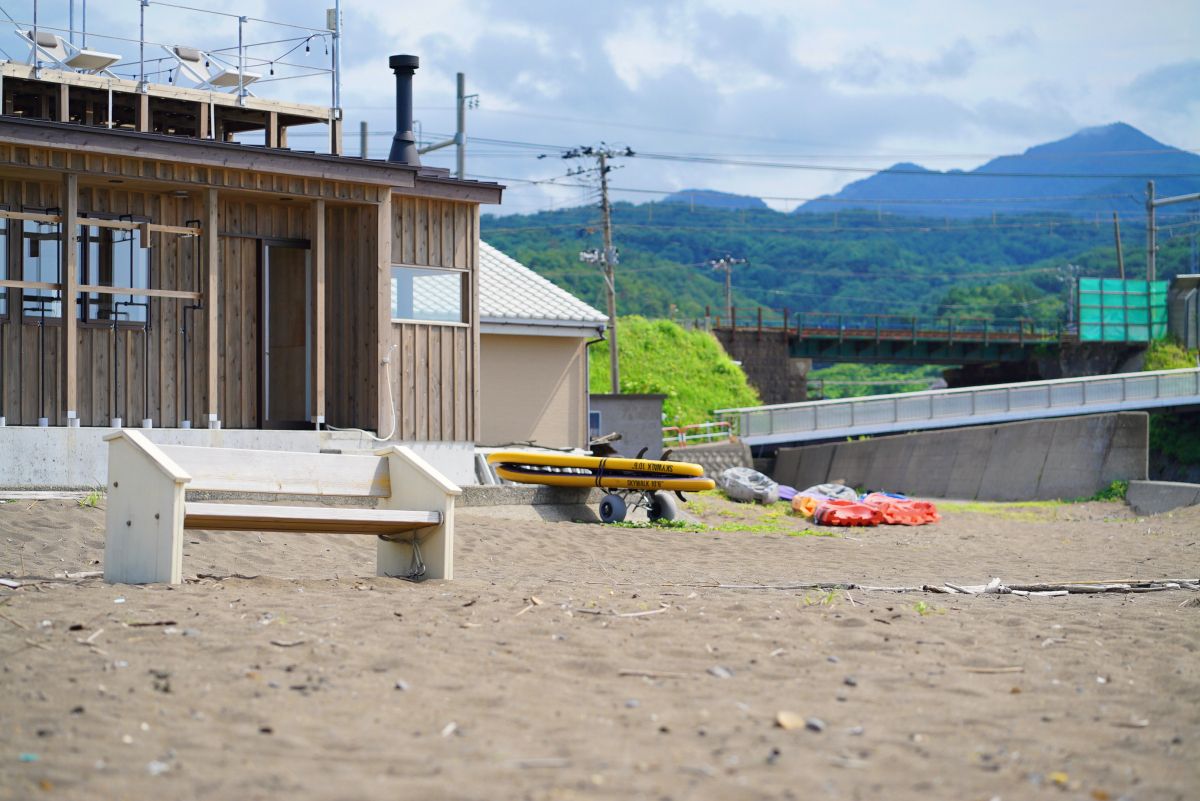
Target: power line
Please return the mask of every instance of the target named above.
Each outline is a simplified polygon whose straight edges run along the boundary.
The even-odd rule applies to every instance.
[[[786,144],[809,144],[801,140],[745,134],[719,133],[688,128],[676,128],[615,121],[608,119],[588,119],[506,109],[489,108],[482,112],[487,115],[493,114],[563,122],[592,126],[604,126],[656,132],[689,135],[699,138]],[[956,153],[913,151],[914,152],[838,153],[804,154],[798,157],[813,158],[965,158],[991,159],[1014,155],[1010,153]],[[1110,156],[1164,154],[1178,152],[1200,152],[1200,148],[1182,148],[1167,147],[1158,149],[1098,151],[1087,154],[1093,156]],[[1023,154],[1028,158],[1050,159],[1071,158],[1077,154],[1061,153]],[[390,106],[346,106],[357,110],[392,111]],[[423,111],[448,111],[450,107],[435,107],[431,106],[415,109]]]

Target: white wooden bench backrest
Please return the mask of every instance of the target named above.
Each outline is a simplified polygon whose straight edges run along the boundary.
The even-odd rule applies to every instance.
[[[253,492],[305,495],[351,496],[387,498],[392,495],[389,461],[385,456],[349,455],[250,450],[169,445],[158,445],[159,450],[183,469],[191,478],[187,485],[187,490]]]
[[[185,490],[234,491],[305,495],[341,495],[379,497],[379,508],[436,513],[437,523],[417,530],[427,578],[453,579],[453,541],[455,497],[463,491],[407,447],[394,445],[378,450],[375,456],[360,456],[155,445],[139,432],[125,429],[103,437],[109,444],[108,497],[106,511],[105,581],[134,583],[181,582],[183,532],[185,524]],[[377,542],[377,576],[407,576],[417,550],[417,539],[403,542],[380,537]]]

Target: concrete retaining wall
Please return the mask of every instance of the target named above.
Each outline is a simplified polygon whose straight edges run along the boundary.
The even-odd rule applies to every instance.
[[[1200,484],[1159,481],[1131,481],[1127,493],[1126,500],[1136,513],[1144,515],[1164,513],[1179,508],[1200,504]]]
[[[1067,499],[1091,496],[1116,480],[1141,480],[1148,475],[1148,415],[1142,411],[1083,416],[926,432],[779,450],[772,478],[798,489],[830,481],[841,481],[851,486],[900,492],[914,496],[1005,501]]]
[[[669,455],[670,460],[697,463],[704,467],[705,475],[713,479],[726,469],[733,467],[751,467],[753,463],[749,446],[739,440],[734,440],[719,443],[695,445],[683,447],[674,447]]]
[[[35,427],[9,426],[0,428],[0,489],[90,489],[107,485],[107,445],[102,439],[114,429],[102,428]],[[165,444],[307,452],[328,451],[350,453],[369,453],[384,445],[356,432],[251,430],[239,429],[160,429],[136,429],[153,442]],[[408,446],[459,486],[474,483],[474,443],[444,442],[406,442]]]

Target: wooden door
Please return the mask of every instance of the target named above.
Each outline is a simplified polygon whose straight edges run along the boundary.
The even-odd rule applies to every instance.
[[[295,247],[264,244],[262,266],[262,390],[263,428],[295,428],[309,425],[311,389],[311,281],[308,250]]]

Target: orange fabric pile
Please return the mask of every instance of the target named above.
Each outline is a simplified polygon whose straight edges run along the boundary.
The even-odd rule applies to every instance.
[[[819,502],[813,514],[813,522],[819,525],[840,526],[875,526],[884,520],[879,511],[865,504],[849,500],[827,499]]]
[[[871,493],[864,498],[862,503],[878,512],[885,524],[917,526],[940,521],[940,516],[934,504],[924,501],[895,498],[882,493]]]

